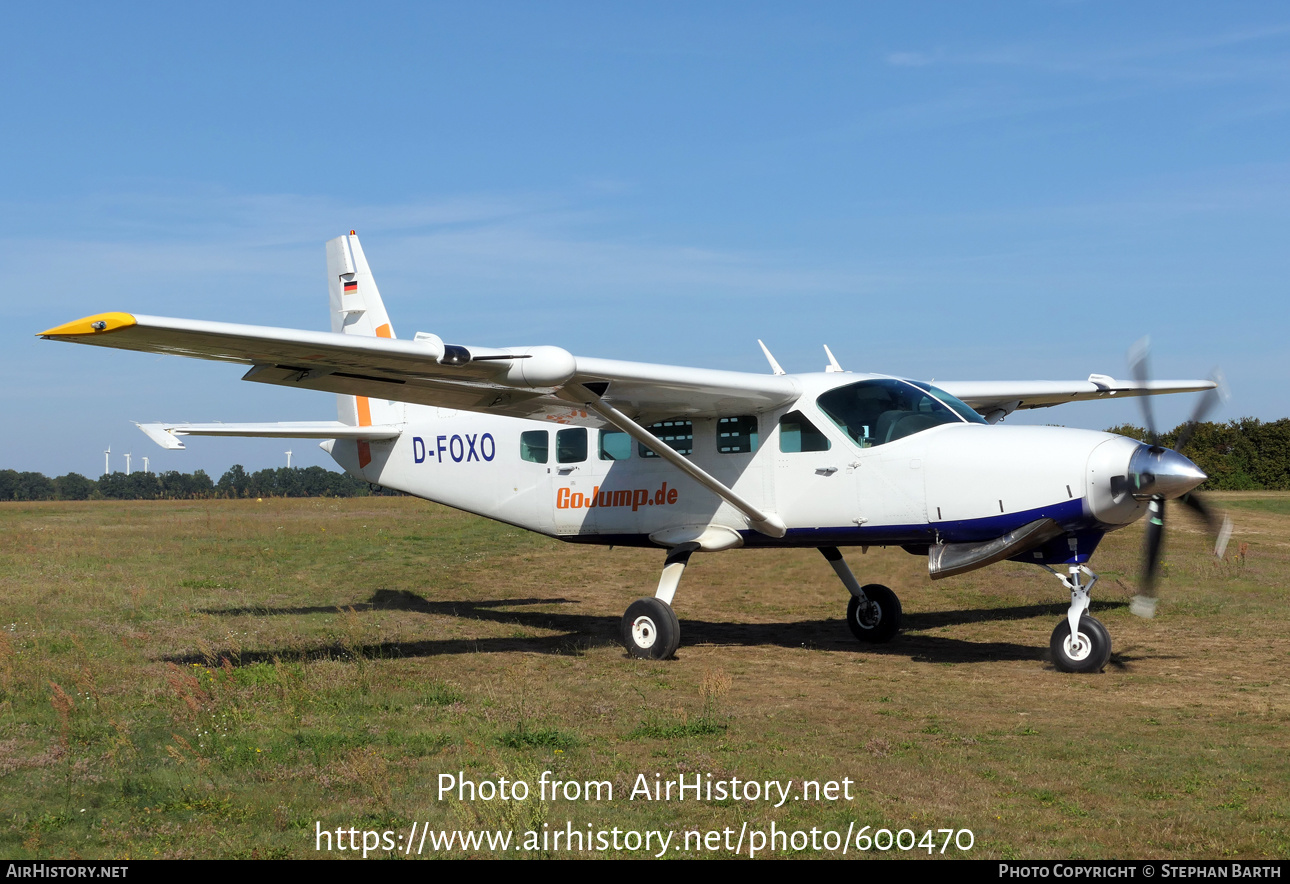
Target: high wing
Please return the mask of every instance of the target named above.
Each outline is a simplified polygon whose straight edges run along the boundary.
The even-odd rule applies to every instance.
[[[580,406],[587,400],[579,385],[638,422],[686,416],[700,418],[766,411],[795,400],[800,390],[791,375],[766,375],[575,356],[556,346],[499,348],[447,345],[436,335],[419,333],[411,340],[107,312],[41,332],[42,338],[153,353],[180,355],[250,365],[244,380],[290,387],[591,426],[604,425],[602,417]],[[1212,380],[1124,381],[1093,373],[1086,381],[946,381],[938,384],[993,422],[1017,409],[1043,408],[1075,401],[1207,390],[1217,386]],[[145,429],[156,440],[170,448],[175,435],[255,435],[309,438],[339,438],[357,432],[364,438],[381,438],[379,426],[346,430],[343,423],[321,425],[145,425],[170,438],[169,444]]]
[[[1214,389],[1219,383],[1213,380],[1175,380],[1133,381],[1117,380],[1105,375],[1093,374],[1085,381],[957,381],[937,382],[937,386],[966,403],[992,423],[1016,410],[1042,408],[1078,401],[1145,396]]]
[[[791,376],[764,375],[573,356],[559,347],[541,346],[501,348],[447,345],[436,335],[421,333],[409,340],[106,312],[41,332],[42,338],[153,353],[170,354],[250,365],[244,380],[313,390],[591,426],[604,425],[604,418],[584,408],[587,390],[641,423],[681,416],[709,417],[766,411],[795,400],[800,390]],[[157,426],[159,433],[248,435],[219,425]],[[271,431],[271,425],[259,425],[266,430],[258,435],[300,435]],[[366,439],[377,428],[363,427]]]

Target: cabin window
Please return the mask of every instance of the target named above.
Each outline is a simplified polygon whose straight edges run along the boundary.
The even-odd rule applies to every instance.
[[[826,451],[830,449],[830,440],[798,410],[785,414],[779,421],[780,452],[791,453]]]
[[[626,433],[618,431],[601,430],[599,444],[599,459],[608,461],[627,460],[631,455],[631,439]]]
[[[662,442],[682,455],[688,455],[692,453],[693,447],[693,431],[692,422],[688,420],[675,420],[658,422],[650,425],[646,428]],[[649,458],[658,456],[645,445],[639,444],[640,457]]]
[[[587,458],[587,429],[579,427],[561,430],[557,432],[557,462],[563,464],[584,462]]]
[[[754,452],[758,445],[758,422],[756,416],[721,417],[717,422],[717,450],[721,453],[743,453]]]
[[[547,431],[527,431],[520,434],[520,451],[522,460],[537,463],[547,463],[549,454],[549,435]]]

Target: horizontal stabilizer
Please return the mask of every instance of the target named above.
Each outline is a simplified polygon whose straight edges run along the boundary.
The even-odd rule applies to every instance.
[[[1037,520],[995,539],[976,543],[937,544],[931,547],[928,554],[928,568],[931,579],[939,579],[975,570],[1017,555],[1042,544],[1065,532],[1054,520],[1045,518]]]
[[[389,426],[350,426],[337,421],[311,422],[243,423],[136,423],[138,427],[151,439],[163,448],[173,450],[185,449],[185,445],[177,437],[185,435],[279,438],[379,440],[397,438],[401,433],[401,427]]]

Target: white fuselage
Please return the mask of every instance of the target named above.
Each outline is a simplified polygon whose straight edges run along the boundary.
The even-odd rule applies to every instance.
[[[730,420],[692,419],[689,457],[712,476],[763,509],[779,515],[789,532],[775,540],[749,529],[748,518],[661,458],[642,456],[641,446],[609,428],[580,427],[391,402],[402,411],[404,431],[397,439],[367,443],[339,440],[329,446],[334,459],[349,472],[370,482],[555,537],[591,543],[663,545],[678,532],[718,529],[736,545],[924,544],[941,540],[956,542],[990,539],[1037,518],[1053,518],[1072,532],[1109,530],[1137,519],[1144,505],[1111,495],[1110,477],[1124,474],[1128,458],[1141,444],[1112,434],[1062,428],[949,423],[873,447],[858,444],[815,406],[817,394],[855,380],[851,375],[795,375],[804,392],[796,403],[755,415],[755,443],[745,421],[742,438],[731,444]],[[783,417],[800,413],[828,440],[826,450],[801,450],[801,442],[783,438]],[[357,444],[370,444],[370,461],[360,468]]]

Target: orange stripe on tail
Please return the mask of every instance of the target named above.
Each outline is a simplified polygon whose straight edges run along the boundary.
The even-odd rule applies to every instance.
[[[372,426],[370,405],[368,397],[358,396],[356,400],[359,422],[359,426]],[[370,443],[364,440],[357,443],[360,468],[366,467],[371,461]],[[392,338],[391,326],[387,323],[376,328],[376,336],[383,338]]]

